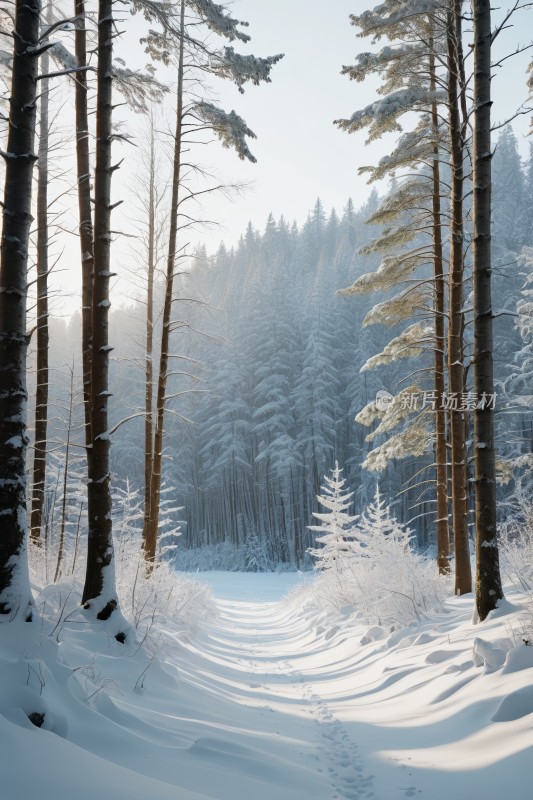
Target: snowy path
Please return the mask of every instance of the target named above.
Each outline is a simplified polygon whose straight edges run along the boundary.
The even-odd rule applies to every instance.
[[[26,800],[37,795],[44,800],[215,800],[473,800],[528,800],[531,796],[531,760],[533,753],[533,647],[512,649],[504,666],[485,668],[473,659],[474,636],[496,643],[496,649],[486,644],[487,653],[501,654],[500,643],[520,618],[504,616],[479,627],[471,625],[472,598],[453,598],[446,612],[377,642],[353,617],[333,625],[325,617],[305,617],[281,598],[298,577],[285,575],[199,575],[213,586],[218,609],[190,639],[179,620],[160,620],[157,658],[133,641],[125,648],[98,628],[85,629],[74,616],[57,639],[41,637],[39,627],[5,628],[0,650],[0,720],[2,800]],[[28,721],[28,712],[45,711],[48,728],[37,729]]]
[[[375,797],[372,788],[374,775],[366,773],[357,746],[325,700],[318,695],[311,674],[307,674],[304,662],[316,657],[316,645],[305,623],[288,617],[281,604],[244,601],[219,602],[220,615],[210,632],[194,645],[197,658],[204,658],[212,665],[214,681],[219,683],[221,693],[227,691],[228,681],[234,687],[235,717],[241,716],[240,704],[257,710],[261,718],[259,723],[265,735],[275,744],[277,736],[285,742],[285,759],[292,764],[293,779],[304,770],[314,774],[312,789],[306,780],[296,791],[296,796],[316,796],[324,800],[353,800]],[[275,796],[279,799],[294,796],[291,788],[281,786]],[[294,729],[293,738],[286,734]]]

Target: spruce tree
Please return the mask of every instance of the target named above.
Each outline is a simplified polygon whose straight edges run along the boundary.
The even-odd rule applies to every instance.
[[[310,530],[320,533],[314,540],[323,547],[317,548],[312,548],[308,551],[315,559],[315,568],[321,571],[332,570],[339,572],[343,570],[343,561],[354,553],[353,532],[353,524],[358,517],[349,515],[348,510],[352,504],[353,492],[348,492],[345,487],[346,481],[342,476],[342,470],[335,461],[335,468],[331,470],[331,476],[325,476],[321,494],[317,496],[318,503],[327,510],[323,512],[313,512],[313,516],[320,520],[321,525],[309,526]]]

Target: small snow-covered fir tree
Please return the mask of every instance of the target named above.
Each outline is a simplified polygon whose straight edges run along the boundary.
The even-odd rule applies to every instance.
[[[310,530],[316,531],[322,534],[314,540],[323,547],[312,548],[308,551],[315,559],[315,568],[322,571],[329,570],[341,571],[344,560],[354,553],[354,545],[353,524],[357,518],[346,513],[352,504],[353,492],[347,492],[345,488],[346,480],[341,476],[342,470],[336,461],[331,477],[325,475],[325,483],[322,487],[322,493],[316,497],[320,505],[328,510],[324,512],[313,512],[313,516],[320,520],[322,524],[318,526],[308,526]]]
[[[381,496],[379,484],[377,484],[373,502],[368,505],[358,521],[356,532],[357,539],[368,557],[372,558],[375,554],[382,554],[385,539],[389,543],[394,542],[397,546],[398,553],[406,552],[410,547],[410,542],[413,535],[412,531],[396,519],[391,513],[390,507]]]

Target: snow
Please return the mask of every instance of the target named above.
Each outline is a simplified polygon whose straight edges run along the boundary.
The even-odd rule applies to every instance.
[[[472,625],[472,595],[449,600],[443,613],[429,614],[419,625],[391,632],[382,626],[367,627],[353,607],[343,608],[333,616],[304,608],[285,592],[311,579],[306,574],[205,573],[194,576],[213,587],[216,605],[205,607],[208,619],[195,629],[186,625],[180,614],[159,618],[152,642],[119,644],[97,624],[83,623],[83,611],[60,617],[61,595],[69,590],[66,583],[43,591],[37,604],[42,619],[33,623],[2,624],[0,640],[0,722],[3,797],[15,800],[38,796],[46,800],[148,800],[303,800],[360,800],[402,800],[406,797],[465,800],[478,796],[491,800],[506,796],[518,800],[529,797],[533,712],[533,650],[509,634],[530,621],[523,595],[511,594],[511,602],[482,625]],[[36,728],[27,718],[33,711],[44,715],[42,728]],[[475,653],[484,655],[477,667]]]

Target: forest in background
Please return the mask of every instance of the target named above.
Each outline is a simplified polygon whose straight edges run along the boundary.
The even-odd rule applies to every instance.
[[[531,341],[531,252],[527,211],[531,165],[522,168],[510,130],[499,141],[502,165],[493,158],[493,132],[504,127],[492,117],[491,83],[494,70],[531,47],[526,43],[501,54],[493,46],[527,6],[518,2],[493,22],[490,4],[473,0],[470,17],[459,0],[405,4],[394,0],[350,17],[359,37],[372,44],[340,72],[355,83],[379,83],[372,101],[333,123],[347,134],[366,132],[368,143],[387,136],[388,155],[357,170],[385,189],[361,210],[348,203],[339,219],[317,204],[301,230],[270,218],[261,236],[250,226],[236,250],[209,258],[204,248],[190,253],[190,233],[203,224],[201,198],[214,192],[240,193],[241,183],[218,184],[199,153],[216,138],[243,161],[256,162],[249,145],[256,136],[240,115],[214,104],[210,80],[227,79],[238,91],[267,82],[283,54],[260,57],[234,49],[249,44],[247,25],[210,0],[133,0],[124,7],[149,25],[140,43],[151,62],[143,70],[130,69],[114,47],[119,20],[113,0],[99,0],[98,7],[76,0],[72,19],[50,3],[16,0],[13,9],[2,9],[0,35],[14,44],[0,54],[6,93],[6,137],[0,297],[0,510],[4,530],[0,545],[0,613],[32,620],[33,597],[28,578],[28,521],[31,557],[57,553],[54,581],[60,579],[69,547],[76,554],[87,530],[87,562],[81,603],[92,618],[107,621],[119,607],[114,575],[114,524],[141,532],[138,544],[146,579],[177,550],[181,526],[187,551],[227,548],[232,564],[254,569],[305,565],[321,477],[341,461],[358,493],[357,509],[381,491],[416,531],[420,548],[435,544],[438,575],[454,573],[456,595],[472,592],[472,550],[475,554],[476,613],[482,621],[503,597],[498,556],[497,472],[503,486],[514,480],[513,502],[521,502],[531,463],[529,372]],[[52,235],[62,242],[66,232],[78,239],[82,291],[78,346],[65,375],[50,365],[49,275],[54,271]],[[124,106],[148,118],[136,187],[130,190],[126,232],[115,229],[113,212],[125,201],[113,177],[123,162],[113,157],[113,145],[131,143],[115,110]],[[110,315],[116,240],[124,235],[132,241],[132,283],[139,305],[115,315],[116,331],[132,334],[119,359]],[[61,163],[50,139],[51,122],[62,109],[51,104],[51,81],[69,78],[75,107],[75,161]],[[33,463],[28,458],[28,345],[35,346]],[[75,194],[78,205],[70,231],[52,205]],[[167,100],[170,73],[176,101],[161,132],[153,109]],[[54,440],[51,398],[61,390],[64,398],[55,403],[67,425],[63,436]],[[508,122],[531,111],[524,99],[533,86],[531,75]],[[330,534],[343,541],[343,530],[333,520]],[[155,64],[168,71],[158,80]],[[86,452],[79,472],[76,454]]]
[[[412,359],[401,359],[361,372],[363,365],[386,346],[391,331],[384,324],[362,324],[373,307],[392,296],[391,291],[357,298],[340,296],[337,291],[378,267],[379,255],[361,252],[383,227],[366,223],[383,202],[376,191],[360,209],[350,200],[341,213],[324,209],[319,199],[302,227],[270,217],[261,233],[250,225],[235,248],[222,246],[212,258],[201,247],[177,278],[175,317],[182,323],[173,335],[172,350],[179,357],[168,389],[173,398],[167,423],[164,456],[164,528],[178,548],[178,564],[190,569],[209,567],[264,569],[311,566],[306,550],[314,545],[315,534],[309,530],[323,478],[338,460],[354,496],[354,513],[360,514],[374,497],[377,482],[397,515],[415,531],[419,548],[436,548],[434,438],[428,434],[422,454],[399,453],[378,470],[363,467],[369,453],[389,438],[385,433],[367,442],[368,428],[354,418],[382,390],[395,394],[410,385],[413,372],[422,369],[421,387],[430,391],[431,346]],[[517,313],[533,267],[520,256],[524,248],[533,246],[533,156],[522,162],[512,127],[500,133],[493,158],[494,183],[493,218],[495,325],[496,416],[500,482],[498,492],[501,519],[513,512],[507,501],[519,482],[529,478],[533,443],[533,413],[527,399],[531,387],[529,340],[521,334]],[[111,313],[113,425],[128,419],[113,435],[112,463],[119,517],[125,492],[137,512],[130,525],[142,526],[143,468],[143,418],[137,415],[144,405],[144,299]],[[80,343],[81,321],[77,314],[68,322],[52,321],[52,358],[56,369],[64,371]],[[67,527],[76,529],[83,487],[71,454]],[[51,483],[49,503],[62,504],[63,448],[54,453],[58,466]],[[73,440],[81,444],[80,398],[76,399],[78,414],[73,416]],[[472,336],[467,314],[465,345],[467,365],[471,359]],[[65,410],[69,398],[64,392],[53,401]],[[57,425],[57,441],[66,440],[65,428]],[[473,524],[473,495],[469,500],[469,525]],[[429,319],[423,307],[415,314],[420,321]],[[408,420],[400,420],[394,434],[408,427]],[[396,336],[408,322],[400,320],[393,330]],[[470,296],[470,277],[466,275],[465,298]],[[164,288],[159,280],[155,294],[161,298]],[[472,389],[470,369],[465,390]]]

